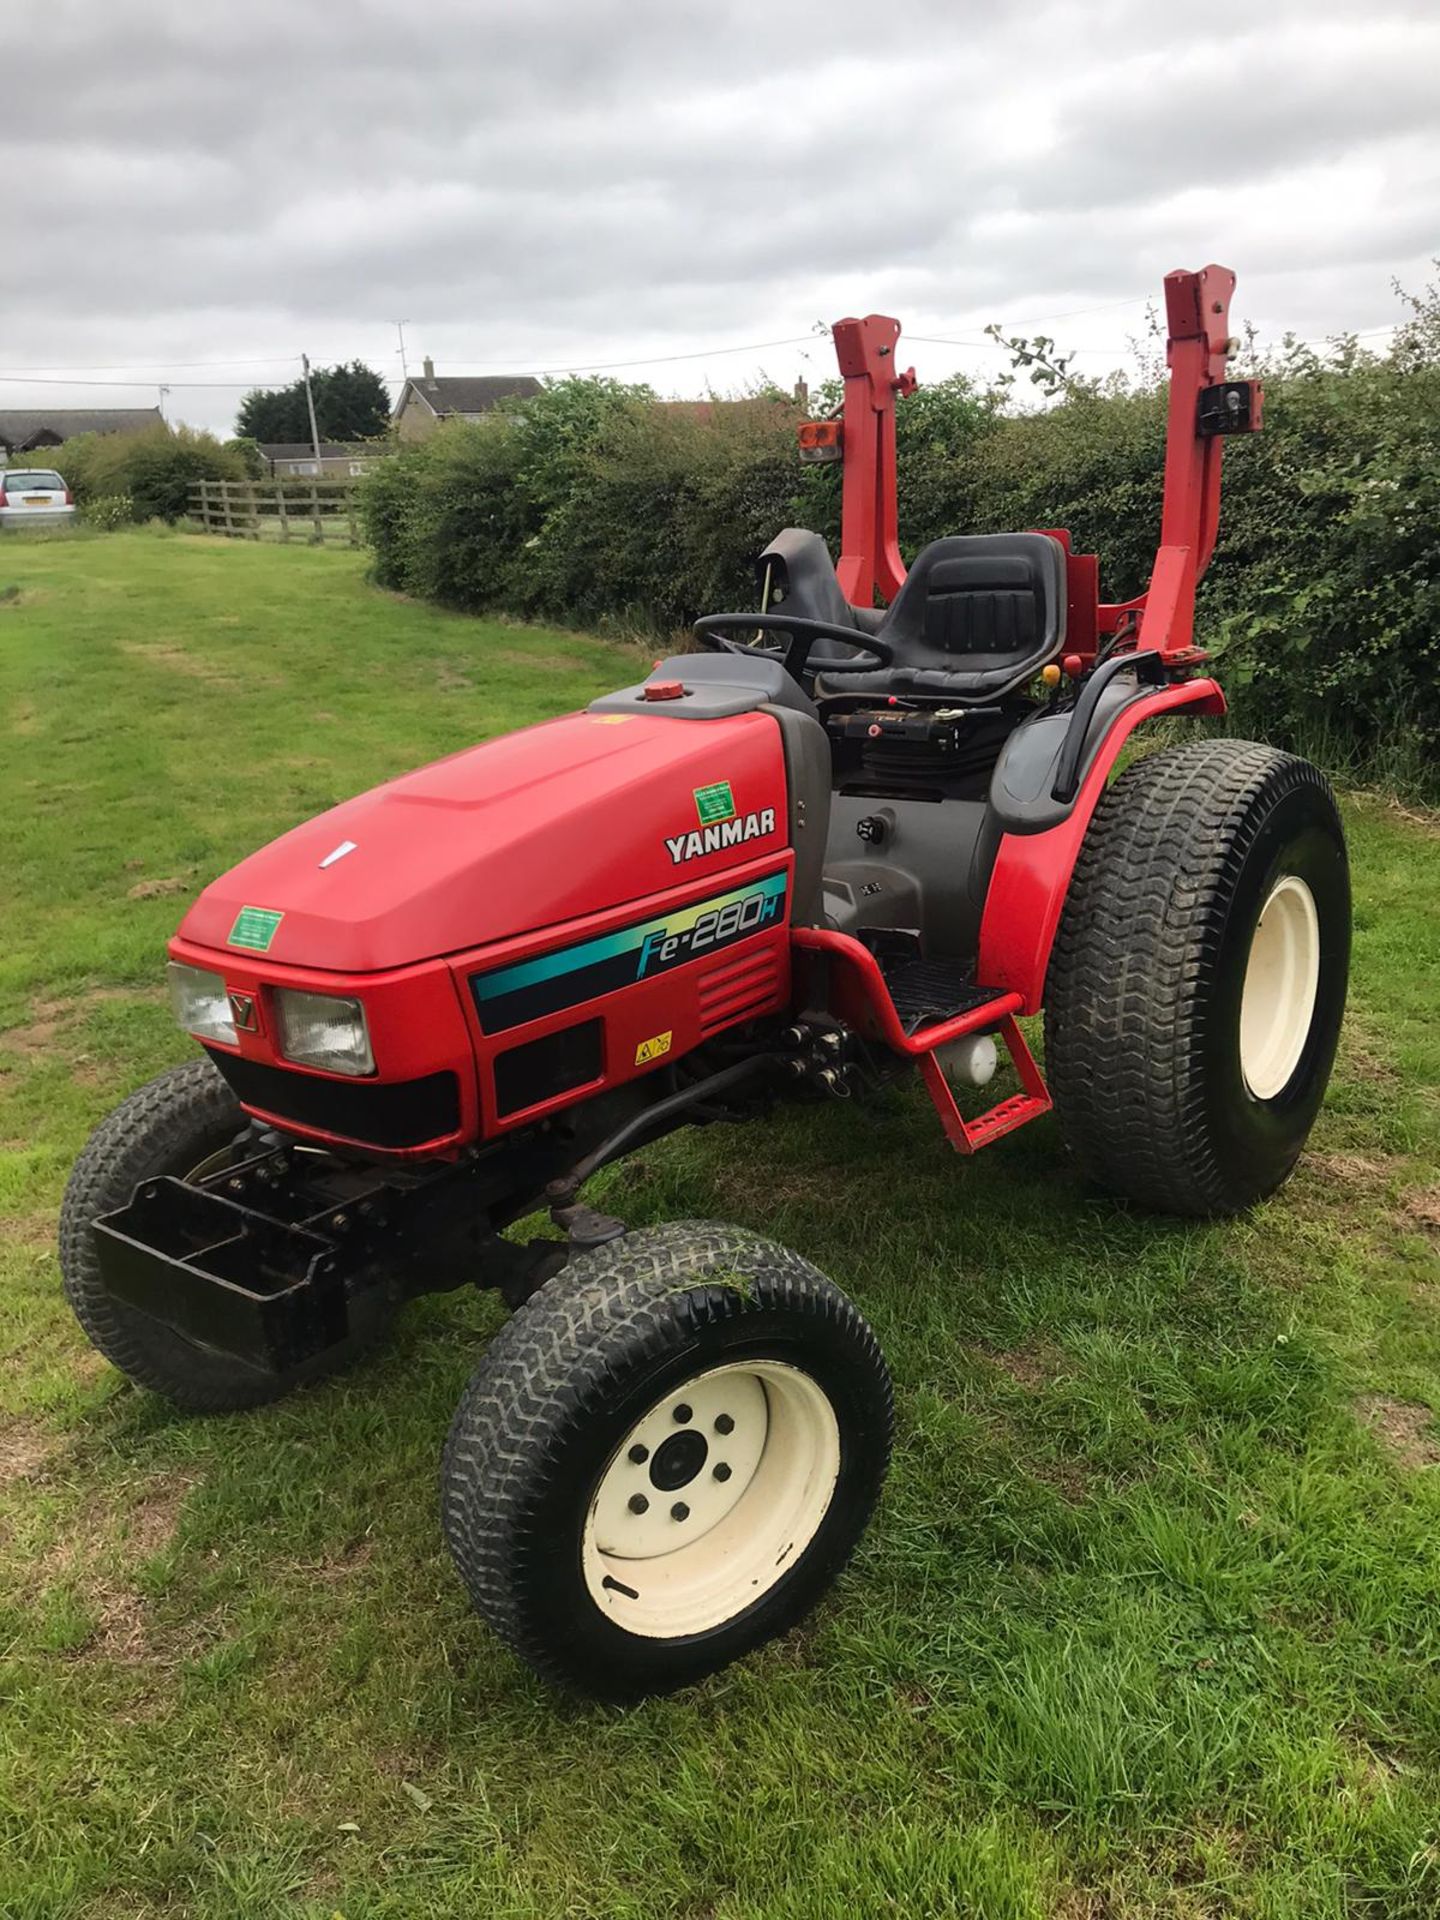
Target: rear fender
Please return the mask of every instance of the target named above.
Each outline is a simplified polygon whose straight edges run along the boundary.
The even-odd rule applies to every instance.
[[[994,862],[980,930],[978,979],[997,992],[1016,992],[1022,997],[1021,1013],[1032,1014],[1041,1009],[1049,957],[1079,850],[1092,816],[1126,740],[1144,722],[1171,712],[1217,715],[1225,712],[1224,694],[1213,679],[1195,679],[1128,699],[1114,714],[1088,765],[1072,807],[1056,825],[1043,832],[1004,833]]]

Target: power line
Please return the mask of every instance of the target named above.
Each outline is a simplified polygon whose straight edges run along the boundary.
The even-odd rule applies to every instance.
[[[151,380],[101,380],[63,376],[14,375],[0,371],[0,384],[14,384],[76,386],[113,389],[120,388],[152,388],[155,383]],[[249,391],[256,383],[252,380],[235,382],[177,381],[168,383],[176,389]]]
[[[930,344],[960,348],[966,350],[1008,350],[1008,342],[991,338],[975,339],[946,339],[912,334],[905,337],[915,344]],[[1103,345],[1071,349],[1066,350],[1067,356],[1077,353],[1090,355],[1099,354],[1122,354],[1128,351],[1128,346]],[[1021,326],[1026,322],[1014,323]]]
[[[597,372],[698,360],[739,353],[761,351],[812,342],[816,337],[813,333],[781,340],[709,348],[668,355],[645,355],[627,360],[601,363],[573,361],[547,368],[534,368],[529,362],[516,362],[515,366],[526,365],[536,375],[541,377],[573,372]],[[135,387],[152,385],[149,381],[103,380],[64,377],[53,373],[45,375],[17,374],[0,370],[0,380],[21,384],[75,385],[109,387]],[[209,390],[248,389],[254,382],[171,382],[176,387]],[[269,362],[235,362],[193,363],[201,365],[281,364],[278,360]],[[481,361],[459,363],[466,366],[495,367],[501,363]]]
[[[793,345],[812,343],[817,336],[812,333],[785,339],[727,347],[717,347],[666,355],[649,355],[623,361],[600,363],[571,361],[562,366],[531,370],[538,375],[549,376],[569,372],[596,372],[697,360],[744,352],[756,352]],[[496,365],[481,361],[480,365]]]
[[[1050,313],[1024,318],[1013,323],[1021,325],[1080,317],[1097,312],[1113,310],[1120,307],[1147,302],[1153,298],[1153,294],[1146,293],[1129,296],[1088,307],[1057,313]]]
[[[914,343],[946,346],[969,350],[1007,350],[1008,342],[992,338],[942,338],[909,334],[904,337]],[[1392,322],[1373,328],[1352,332],[1344,329],[1322,336],[1296,337],[1296,344],[1319,346],[1346,339],[1364,340],[1395,331],[1402,323]],[[1065,350],[1066,357],[1105,355],[1123,355],[1131,351],[1131,343],[1121,344],[1091,345]],[[1019,326],[1034,323],[1021,321],[1012,324]]]
[[[1147,302],[1154,296],[1146,294],[1138,294],[1078,309],[1024,316],[1007,323],[1012,326],[1025,326],[1060,321]],[[910,333],[905,337],[922,344],[965,346],[995,344],[987,339],[973,336],[954,338],[943,338]]]
[[[537,377],[552,377],[570,373],[615,371],[638,367],[666,365],[814,343],[819,336],[814,332],[800,336],[669,354],[643,355],[620,361],[596,362],[571,361],[540,369],[527,362],[499,363],[494,361],[460,362],[459,367],[513,370],[524,365]],[[154,387],[151,380],[99,379],[53,371],[45,374],[0,369],[0,383],[117,389]],[[987,336],[945,337],[910,334],[903,336],[914,344],[943,346],[966,350],[1005,351],[1005,343]],[[152,363],[157,369],[247,365],[280,366],[291,364],[302,356],[274,356],[267,359],[179,363]],[[169,381],[166,386],[178,390],[209,391],[251,391],[256,384],[253,379],[241,381]],[[1402,322],[1391,322],[1370,329],[1304,338],[1298,344],[1323,345],[1342,338],[1367,339],[1396,331]],[[1083,356],[1123,355],[1131,350],[1128,343],[1083,346],[1070,351]],[[1010,324],[1017,326],[1032,325],[1042,318],[1060,319],[1104,308],[1077,309],[1070,315],[1036,316]],[[1105,303],[1110,308],[1132,302]]]
[[[44,363],[36,366],[0,371],[0,378],[12,378],[32,374],[98,373],[122,368],[128,370],[145,369],[158,371],[212,367],[269,366],[288,364],[300,358],[293,354],[278,354],[272,356],[221,360],[142,362],[128,360],[73,367]],[[140,384],[124,382],[120,384]]]

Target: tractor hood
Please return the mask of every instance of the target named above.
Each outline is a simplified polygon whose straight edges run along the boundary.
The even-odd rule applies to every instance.
[[[182,939],[211,949],[259,953],[276,963],[347,972],[381,971],[460,951],[645,898],[787,845],[786,793],[779,727],[761,712],[704,720],[601,712],[569,715],[467,750],[382,785],[297,827],[230,870],[202,893],[179,928]]]

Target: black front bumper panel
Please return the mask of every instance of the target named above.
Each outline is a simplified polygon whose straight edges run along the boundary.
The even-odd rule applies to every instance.
[[[456,1074],[447,1070],[399,1083],[384,1083],[366,1079],[342,1080],[245,1059],[220,1048],[205,1048],[207,1053],[241,1102],[251,1109],[355,1143],[391,1151],[417,1147],[452,1137],[460,1127],[460,1092]]]
[[[95,1221],[93,1229],[104,1284],[115,1297],[204,1347],[217,1349],[266,1372],[285,1373],[345,1338],[349,1329],[348,1250],[310,1228],[290,1224],[214,1191],[165,1177],[141,1183],[129,1205]]]

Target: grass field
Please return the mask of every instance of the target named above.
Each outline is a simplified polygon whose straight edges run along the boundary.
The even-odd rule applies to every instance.
[[[1358,902],[1353,1008],[1332,1098],[1293,1184],[1248,1220],[1204,1228],[1134,1217],[1076,1186],[1048,1120],[964,1164],[915,1094],[672,1141],[610,1175],[607,1202],[637,1224],[680,1214],[734,1219],[788,1241],[855,1295],[885,1342],[898,1387],[898,1454],[878,1521],[837,1594],[801,1632],[690,1694],[622,1713],[551,1697],[473,1619],[443,1549],[436,1510],[437,1451],[465,1377],[499,1316],[489,1296],[449,1294],[408,1309],[391,1349],[347,1379],[250,1417],[190,1420],[130,1388],[86,1347],[61,1302],[52,1231],[62,1183],[88,1128],[135,1084],[187,1053],[157,989],[164,942],[191,891],[274,832],[387,774],[584,699],[634,668],[602,643],[451,618],[369,590],[359,554],[141,535],[0,546],[0,1645],[0,1914],[6,1918],[540,1916],[706,1919],[959,1915],[995,1920],[1432,1917],[1440,1910],[1440,1153],[1438,830],[1374,799],[1347,802]]]

